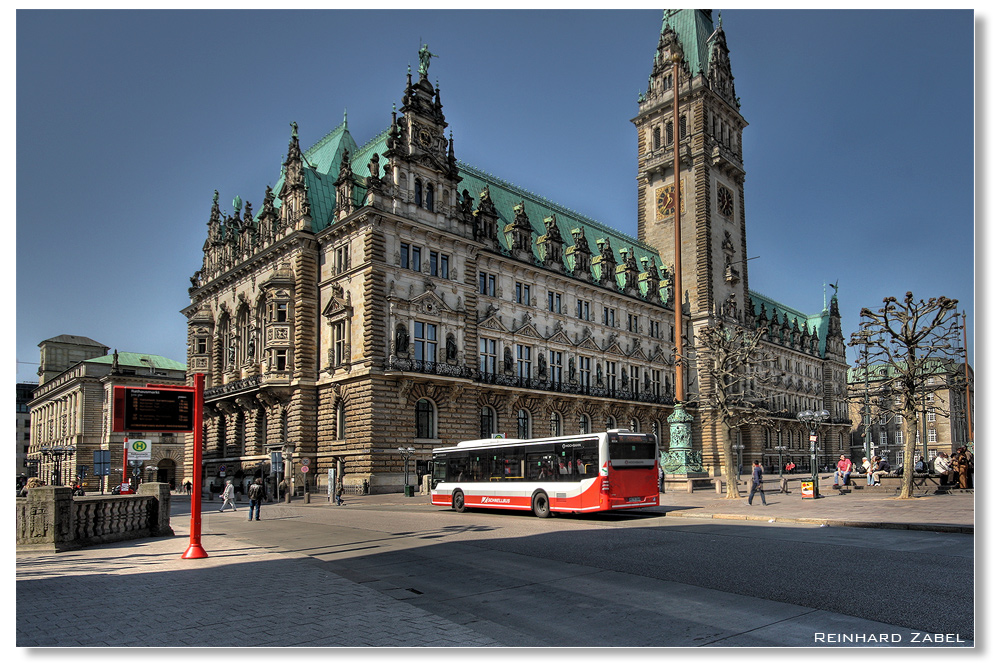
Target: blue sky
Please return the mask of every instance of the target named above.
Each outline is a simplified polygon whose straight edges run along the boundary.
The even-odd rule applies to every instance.
[[[39,341],[62,334],[84,335],[121,351],[152,353],[185,362],[187,279],[198,269],[214,189],[227,212],[236,195],[259,209],[266,186],[276,183],[294,120],[305,149],[348,117],[351,133],[360,145],[387,126],[422,41],[436,54],[429,77],[438,83],[457,158],[622,231],[636,235],[636,97],[645,90],[660,29],[660,9],[568,11],[19,11],[16,24],[17,380],[36,381]],[[953,296],[968,316],[970,346],[974,345],[975,229],[975,65],[973,12],[965,11],[726,11],[721,12],[743,114],[750,124],[744,133],[748,252],[751,288],[809,314],[823,309],[825,284],[837,282],[845,335],[857,329],[861,307],[878,308],[886,295]]]

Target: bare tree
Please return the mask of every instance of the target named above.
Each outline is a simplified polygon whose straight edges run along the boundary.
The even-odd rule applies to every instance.
[[[960,349],[956,345],[961,328],[956,309],[958,301],[944,296],[915,302],[912,292],[908,292],[902,302],[893,297],[884,298],[884,306],[875,313],[865,307],[861,311],[862,328],[872,351],[868,368],[879,368],[873,373],[866,369],[872,394],[884,398],[879,404],[883,412],[892,403],[892,411],[902,415],[906,426],[903,461],[903,479],[899,499],[909,499],[912,495],[912,489],[918,420],[918,410],[924,407],[927,379],[941,368],[942,361],[948,359]]]
[[[762,425],[770,427],[773,420],[767,405],[768,389],[772,386],[777,375],[776,358],[764,349],[760,342],[767,328],[750,329],[739,325],[716,320],[715,324],[707,326],[699,332],[698,367],[700,373],[707,375],[709,390],[699,396],[698,402],[701,409],[715,415],[722,427],[723,441],[723,456],[726,474],[727,500],[740,497],[731,447],[731,432],[745,425]]]

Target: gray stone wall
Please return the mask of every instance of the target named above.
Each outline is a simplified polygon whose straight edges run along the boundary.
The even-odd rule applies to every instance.
[[[60,486],[48,486],[30,489],[26,498],[18,498],[16,504],[16,543],[18,549],[56,552],[81,548],[91,545],[155,536],[174,535],[170,525],[170,495],[168,483],[143,483],[135,495],[72,497],[72,488]]]

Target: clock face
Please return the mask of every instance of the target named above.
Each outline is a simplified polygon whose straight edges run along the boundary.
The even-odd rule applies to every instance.
[[[717,188],[717,203],[719,212],[724,216],[732,219],[734,211],[734,196],[732,191],[728,188],[718,183]]]
[[[666,217],[673,213],[674,205],[674,201],[673,188],[669,186],[659,188],[656,192],[655,200],[657,213],[659,217]]]
[[[425,128],[421,128],[418,132],[418,142],[422,145],[426,147],[431,143],[431,135],[429,130]]]

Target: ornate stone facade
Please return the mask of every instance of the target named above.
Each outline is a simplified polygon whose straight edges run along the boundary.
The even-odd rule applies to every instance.
[[[294,122],[281,178],[256,213],[237,197],[230,214],[222,214],[217,193],[210,209],[203,265],[191,278],[189,317],[189,372],[206,374],[206,475],[271,473],[269,452],[293,446],[297,485],[304,467],[309,488],[325,484],[328,470],[341,465],[348,483],[368,482],[374,491],[400,490],[404,464],[397,447],[413,447],[419,471],[435,447],[490,435],[535,436],[616,427],[663,433],[673,409],[674,339],[672,246],[660,231],[655,198],[671,164],[669,146],[654,140],[672,101],[656,96],[663,72],[656,68],[639,120],[639,240],[458,161],[437,88],[426,78],[430,55],[425,46],[416,83],[408,72],[400,108],[392,111],[388,128],[360,147],[351,136],[346,121],[304,152]],[[683,138],[685,251],[685,339],[718,315],[749,322],[772,301],[752,297],[747,285],[739,113],[721,29],[714,42],[711,74],[685,78],[691,130]],[[824,376],[844,358],[824,355],[835,349],[840,320],[831,334],[815,323],[832,320],[829,311],[774,345],[816,363]],[[717,438],[710,420],[694,410],[694,449],[706,448],[706,465],[718,473]],[[716,212],[714,194],[720,185],[732,191],[723,213]],[[819,380],[823,401],[839,399],[832,380]],[[665,32],[658,53],[666,55],[675,39]],[[688,392],[697,395],[698,375],[688,372]]]

